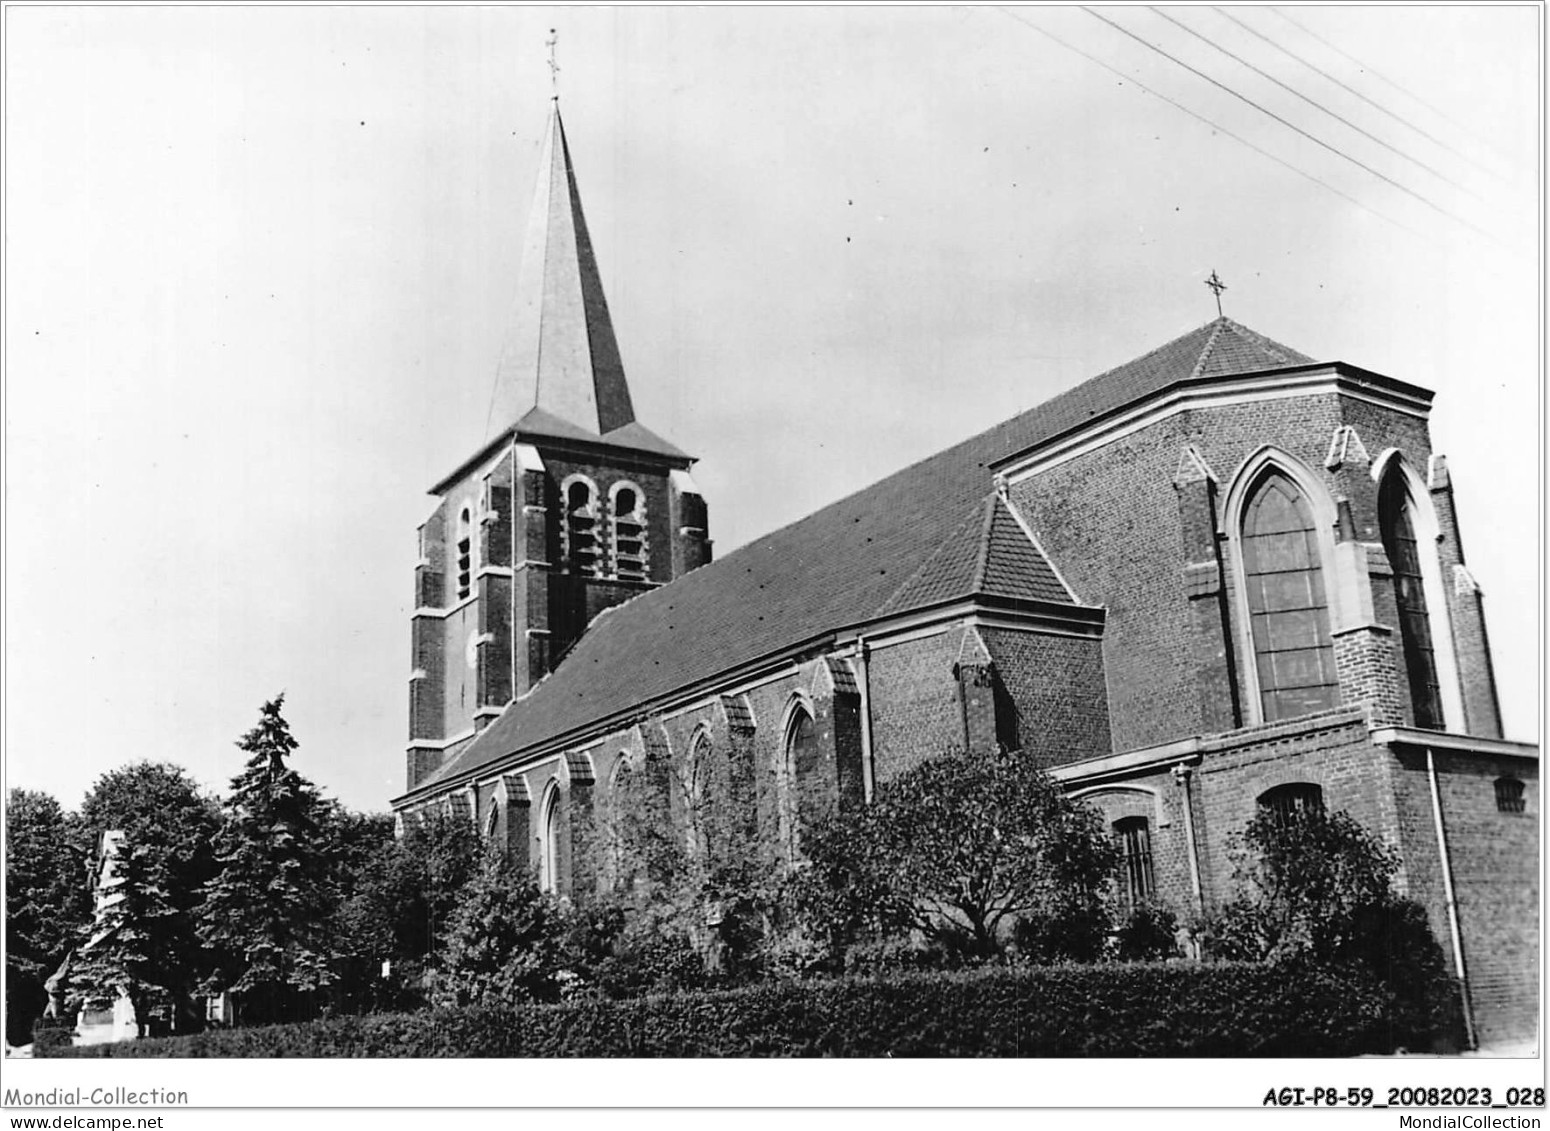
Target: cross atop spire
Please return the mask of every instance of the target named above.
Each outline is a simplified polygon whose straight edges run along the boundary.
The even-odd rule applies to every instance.
[[[491,405],[491,429],[502,430],[537,408],[593,435],[603,435],[633,422],[634,412],[556,101],[553,105],[539,163],[537,182],[519,274],[517,293]]]
[[[1214,292],[1219,318],[1223,316],[1221,301],[1221,292],[1227,289],[1227,285],[1221,281],[1214,270],[1204,284]]]
[[[549,36],[545,41],[548,52],[547,64],[551,74],[551,101],[558,101],[558,76],[560,69],[556,60],[557,36],[557,29],[551,28],[549,32]]]

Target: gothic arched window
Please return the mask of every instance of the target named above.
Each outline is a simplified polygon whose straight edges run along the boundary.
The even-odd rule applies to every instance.
[[[599,576],[601,564],[596,526],[596,509],[593,485],[584,478],[578,477],[568,481],[564,489],[566,556],[573,571],[591,576]]]
[[[1243,512],[1242,533],[1243,569],[1262,720],[1266,723],[1308,714],[1337,706],[1339,698],[1323,573],[1313,514],[1306,497],[1286,474],[1271,469],[1259,480]]]
[[[794,859],[797,854],[802,821],[814,815],[814,799],[810,795],[815,786],[820,755],[817,730],[812,714],[805,705],[799,703],[793,709],[787,723],[783,763],[787,797],[782,809],[784,840],[789,857]]]
[[[472,515],[470,507],[466,505],[460,511],[458,522],[456,550],[457,556],[457,596],[459,600],[466,599],[472,592],[473,535]]]
[[[560,894],[561,888],[560,797],[558,789],[552,786],[546,795],[539,824],[539,885],[541,890],[553,894]]]
[[[1417,537],[1415,505],[1401,473],[1395,468],[1384,477],[1379,493],[1379,519],[1382,542],[1393,572],[1400,633],[1416,727],[1443,730],[1444,722],[1436,658],[1427,603],[1421,556],[1422,548]]]
[[[685,841],[687,850],[692,859],[704,861],[710,848],[710,829],[712,794],[710,779],[713,769],[714,750],[708,735],[701,731],[693,741],[683,770],[682,793]]]
[[[615,576],[624,579],[644,580],[646,576],[645,526],[645,503],[642,493],[633,484],[623,483],[615,486],[612,493],[612,547]]]
[[[1121,894],[1127,907],[1133,908],[1150,897],[1155,889],[1149,822],[1145,816],[1126,817],[1115,822],[1113,828],[1121,858]]]
[[[1297,782],[1280,785],[1265,792],[1256,800],[1260,809],[1269,813],[1273,822],[1279,826],[1286,826],[1301,820],[1306,814],[1324,811],[1323,791],[1321,787],[1312,783]]]

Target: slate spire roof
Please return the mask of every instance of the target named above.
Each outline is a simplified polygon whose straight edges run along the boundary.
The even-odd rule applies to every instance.
[[[540,158],[538,176],[518,280],[518,290],[497,375],[492,424],[503,429],[528,417],[535,409],[587,435],[605,435],[634,425],[635,415],[584,214],[557,101],[552,110]],[[621,435],[618,440],[628,446],[628,437]]]
[[[993,489],[996,464],[1187,381],[1313,365],[1313,359],[1222,317],[1018,415],[597,617],[551,675],[514,703],[461,752],[414,790],[416,795],[521,752],[545,749],[610,719],[627,719],[654,701],[700,687],[710,690],[724,674],[859,626],[973,596],[1081,610],[1080,596],[1072,593],[1036,542],[1037,516],[1021,516]]]

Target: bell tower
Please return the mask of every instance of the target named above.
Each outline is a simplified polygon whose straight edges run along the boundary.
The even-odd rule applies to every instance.
[[[695,460],[637,421],[589,234],[556,100],[542,150],[514,306],[496,376],[494,420],[506,422],[500,432],[431,489],[436,508],[420,528],[412,633],[407,787],[412,789],[506,710],[522,710],[521,696],[558,665],[594,617],[643,591],[663,584],[711,560],[705,503],[688,472]]]

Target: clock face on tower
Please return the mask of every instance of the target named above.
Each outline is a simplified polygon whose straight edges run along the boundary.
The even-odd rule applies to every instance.
[[[477,667],[479,636],[478,630],[470,631],[465,648],[465,657],[468,667],[472,669]]]

